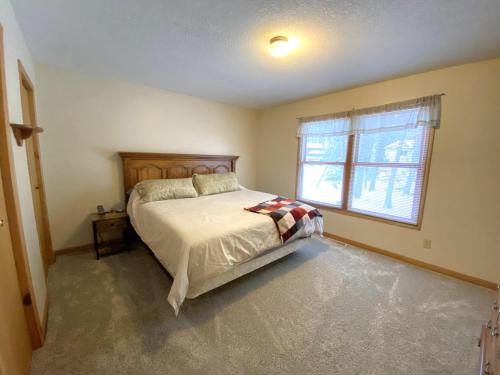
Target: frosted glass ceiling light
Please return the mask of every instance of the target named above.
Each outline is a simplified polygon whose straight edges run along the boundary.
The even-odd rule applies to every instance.
[[[270,45],[269,50],[271,55],[278,58],[284,57],[293,49],[297,47],[298,43],[298,38],[291,38],[290,40],[284,36],[274,36],[270,41]]]

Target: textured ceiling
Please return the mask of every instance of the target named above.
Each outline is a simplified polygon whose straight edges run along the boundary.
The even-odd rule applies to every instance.
[[[12,0],[17,17],[36,62],[95,74],[253,108],[260,108],[340,89],[446,66],[500,56],[500,0],[207,0],[84,0],[79,1],[57,0]],[[294,35],[300,38],[301,46],[284,60],[271,57],[267,50],[268,39],[277,34]]]

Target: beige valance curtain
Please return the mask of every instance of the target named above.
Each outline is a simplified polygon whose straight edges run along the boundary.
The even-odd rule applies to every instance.
[[[321,136],[336,135],[357,134],[400,130],[422,126],[436,129],[440,127],[441,107],[441,95],[434,95],[390,104],[338,113],[329,115],[318,116],[303,118],[299,119],[300,125],[298,132],[298,137],[309,135]]]

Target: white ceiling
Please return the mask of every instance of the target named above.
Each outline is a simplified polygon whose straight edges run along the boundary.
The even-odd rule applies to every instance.
[[[17,17],[36,62],[95,74],[253,108],[261,108],[323,93],[441,67],[500,56],[500,0],[206,0],[79,0],[12,0]],[[276,34],[295,35],[301,39],[301,47],[285,59],[275,59],[267,53],[267,41]]]

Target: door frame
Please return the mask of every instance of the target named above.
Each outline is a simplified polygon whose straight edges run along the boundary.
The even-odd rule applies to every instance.
[[[2,171],[2,179],[6,204],[7,217],[13,248],[14,256],[21,295],[23,299],[23,303],[25,315],[30,335],[32,347],[35,349],[43,345],[44,339],[44,329],[41,322],[36,304],[34,301],[34,289],[28,262],[27,253],[19,201],[11,141],[12,137],[10,131],[10,127],[7,98],[3,28],[0,23],[0,164]]]
[[[17,278],[17,273],[9,227],[9,222],[7,217],[5,197],[2,180],[0,178],[0,218],[3,222],[0,225],[0,238],[1,242],[0,263],[0,277],[3,285],[7,285],[0,295],[0,314],[1,318],[0,325],[0,329],[2,333],[0,336],[0,374],[16,374],[20,375],[29,373],[30,366],[32,359],[32,348],[31,341],[22,301],[22,296]],[[0,176],[2,175],[2,171],[0,167]]]
[[[52,243],[44,182],[40,156],[41,154],[40,149],[39,136],[37,132],[33,132],[31,137],[25,141],[32,194],[35,206],[35,194],[37,194],[40,202],[40,207],[35,207],[35,216],[41,215],[39,220],[36,216],[36,221],[41,253],[46,275],[48,270],[49,265],[55,263],[55,256]],[[35,98],[35,88],[21,61],[22,60],[18,60],[18,65],[20,85],[20,90],[24,87],[28,95],[27,99],[28,103],[24,102],[21,94],[21,105],[23,109],[23,124],[37,127],[36,105]],[[24,105],[28,105],[29,116],[31,120],[31,124],[27,124],[24,118]]]

